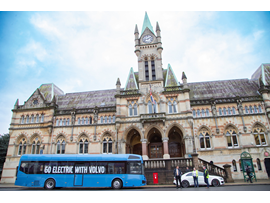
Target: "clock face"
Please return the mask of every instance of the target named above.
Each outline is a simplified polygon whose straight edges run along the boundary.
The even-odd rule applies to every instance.
[[[148,43],[152,42],[153,38],[153,36],[149,35],[145,35],[142,40],[144,41],[142,42]]]

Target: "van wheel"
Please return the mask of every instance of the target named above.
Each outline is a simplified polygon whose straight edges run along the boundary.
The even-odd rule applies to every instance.
[[[122,188],[122,181],[119,179],[115,179],[114,181],[113,179],[112,186],[113,189],[118,189]]]
[[[212,185],[215,187],[218,187],[220,184],[218,180],[217,179],[213,179],[212,181]]]
[[[44,187],[45,189],[50,190],[54,189],[55,187],[55,181],[53,179],[49,179],[47,180],[46,181]]]

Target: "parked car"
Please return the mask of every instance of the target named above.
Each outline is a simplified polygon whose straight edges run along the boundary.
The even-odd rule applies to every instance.
[[[192,174],[192,172],[190,172],[183,174],[181,177],[182,186],[185,188],[189,187],[190,186],[194,186],[194,182]],[[208,178],[209,184],[210,185],[212,185],[216,187],[222,185],[224,185],[225,182],[223,178],[224,177],[212,175],[209,174],[209,180]],[[198,171],[198,181],[199,185],[206,185],[206,183],[204,181],[204,176],[203,172]],[[175,177],[173,183],[176,184],[176,182]]]

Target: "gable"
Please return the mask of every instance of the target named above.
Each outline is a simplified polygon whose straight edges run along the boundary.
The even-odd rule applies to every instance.
[[[36,89],[35,91],[24,104],[23,108],[27,108],[25,109],[32,108],[37,108],[46,107],[45,100],[42,94],[40,93],[39,89]]]

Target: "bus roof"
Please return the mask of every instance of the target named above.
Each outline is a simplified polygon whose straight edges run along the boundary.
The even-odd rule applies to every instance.
[[[23,161],[123,161],[132,160],[134,161],[138,160],[142,161],[142,157],[140,155],[130,154],[26,154],[22,155],[20,160]]]

